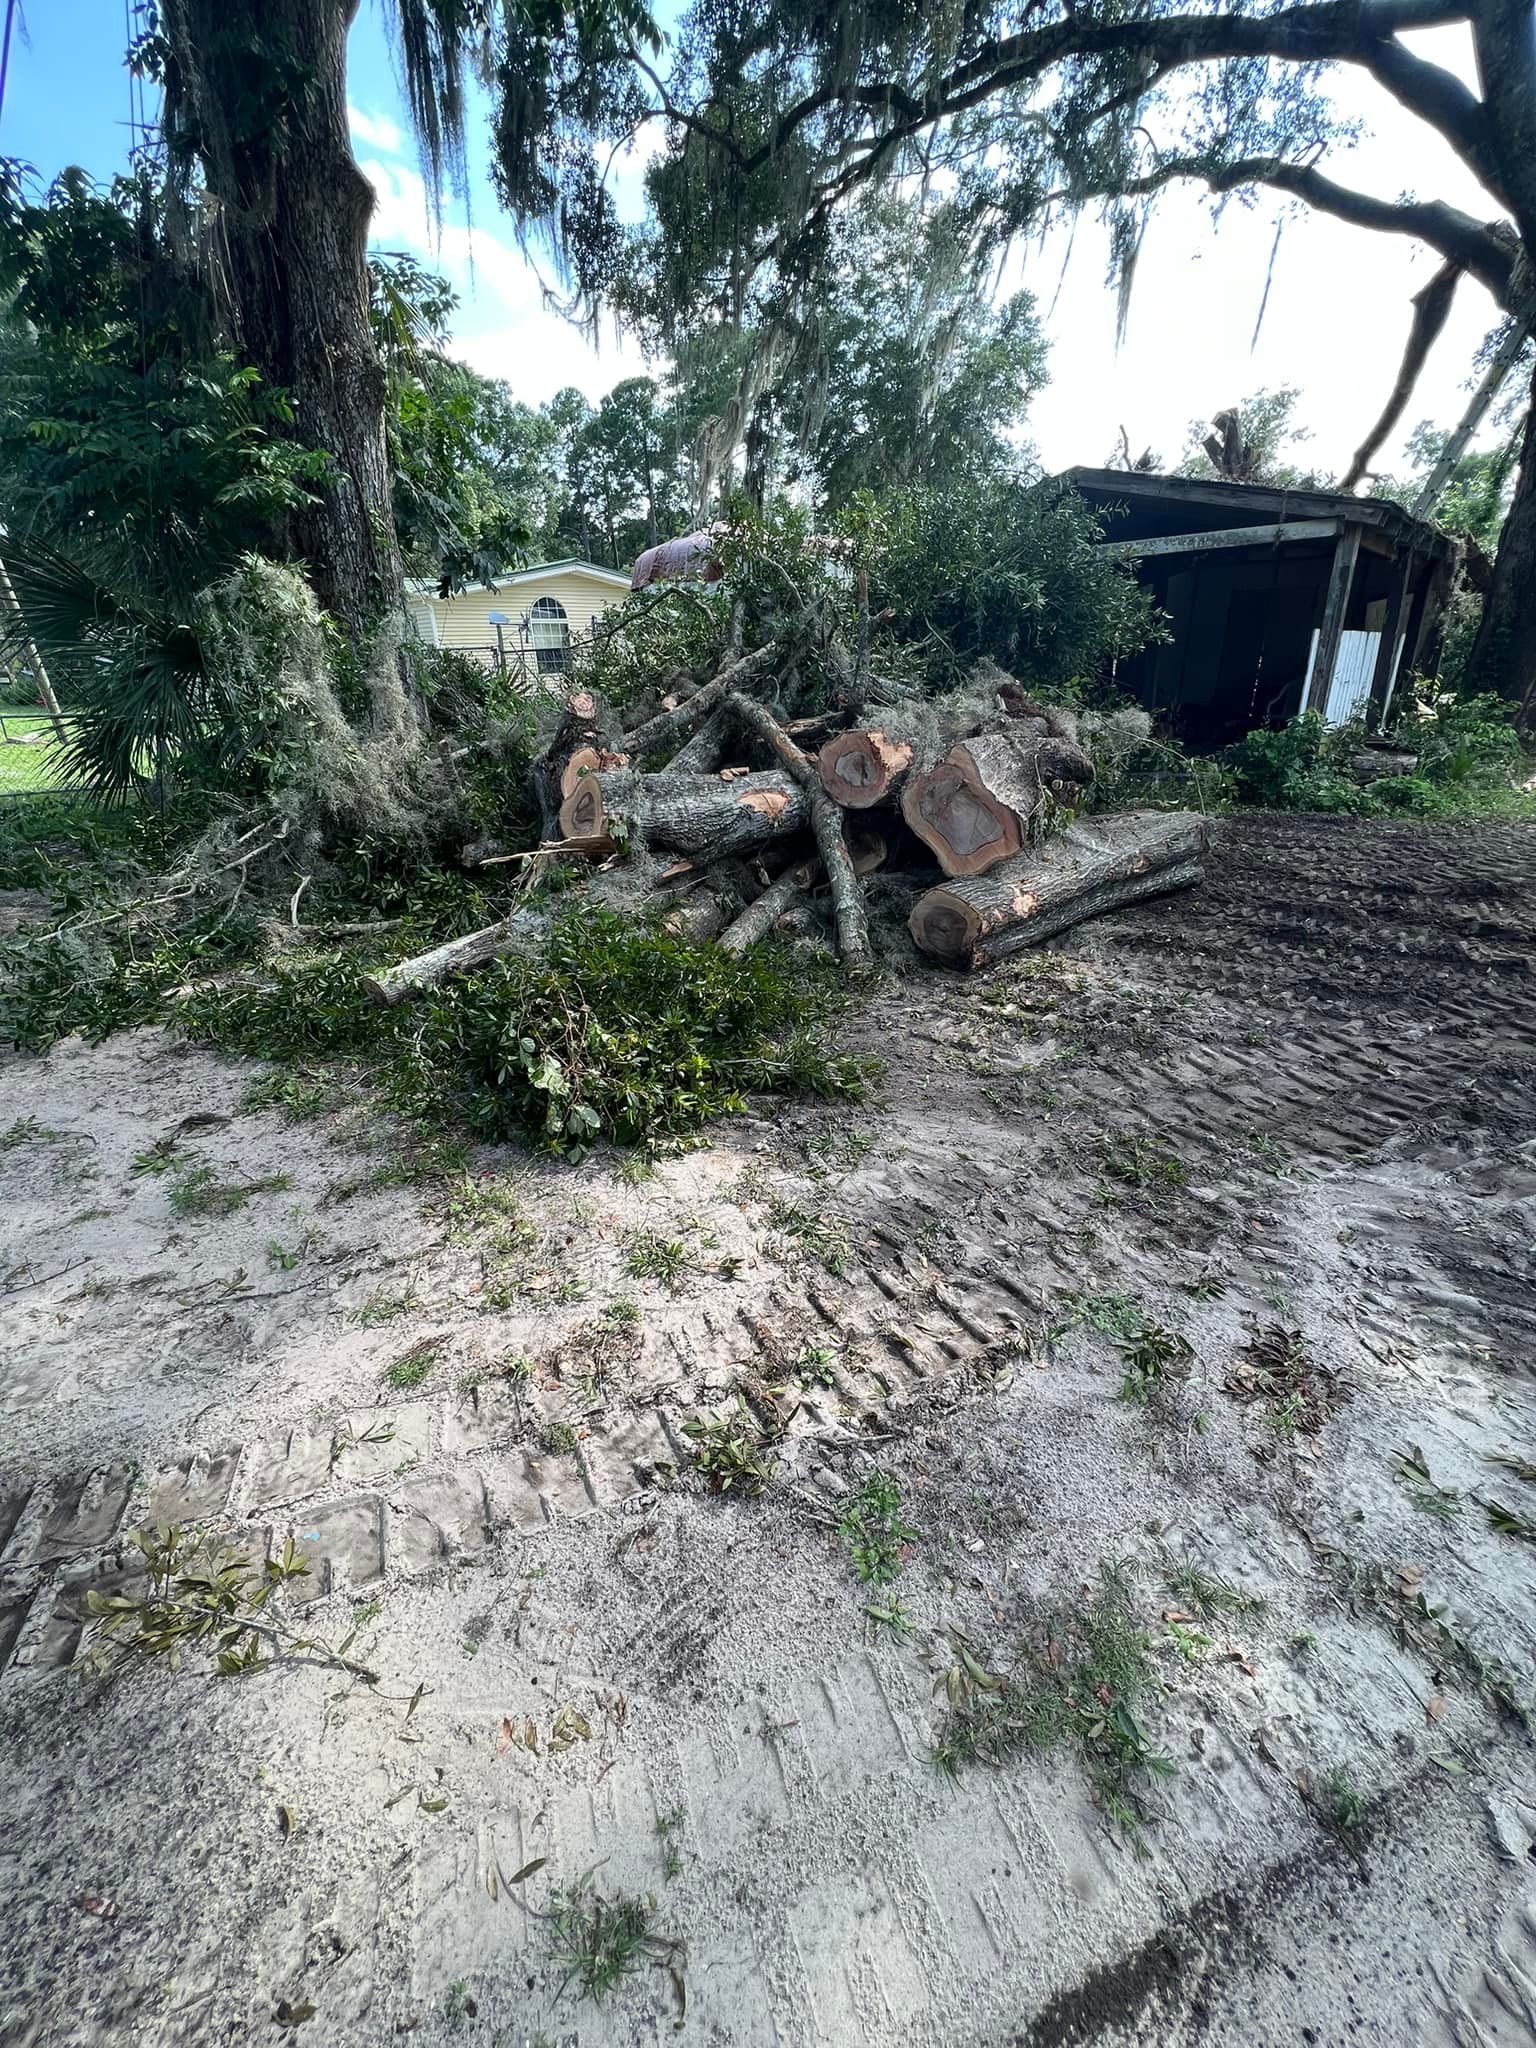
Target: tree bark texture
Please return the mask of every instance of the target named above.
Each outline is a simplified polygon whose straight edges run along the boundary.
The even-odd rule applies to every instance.
[[[1471,690],[1496,693],[1518,705],[1518,724],[1528,736],[1536,732],[1536,387],[1533,383],[1532,402],[1527,412],[1513,499],[1502,530],[1480,625],[1468,663],[1467,684]]]
[[[618,772],[585,778],[561,809],[561,836],[597,852],[610,849],[617,838],[634,837],[650,847],[713,861],[748,852],[804,828],[811,814],[808,793],[791,777],[777,771],[752,773],[727,781],[716,777]]]
[[[1196,813],[1142,811],[1076,822],[1035,850],[981,874],[954,879],[926,892],[914,907],[908,926],[916,943],[932,956],[970,968],[981,967],[1119,905],[1189,885],[1201,877],[1200,860],[1210,842],[1207,822]]]
[[[197,155],[217,216],[239,347],[270,387],[290,395],[296,441],[330,455],[333,469],[315,504],[295,516],[293,537],[321,602],[356,637],[403,603],[402,570],[394,532],[384,419],[385,379],[370,330],[366,244],[374,194],[352,155],[346,105],[345,45],[358,0],[162,0],[162,26],[169,45],[165,124],[171,145]]]
[[[1042,811],[1049,793],[1075,791],[1092,779],[1092,763],[1071,740],[1009,731],[976,736],[955,746],[928,772],[908,777],[901,793],[901,811],[913,831],[929,846],[947,876],[976,875],[1018,854],[1027,843],[1031,821]]]
[[[534,912],[517,910],[507,918],[363,978],[363,987],[380,1006],[395,1005],[454,973],[466,972],[533,944],[547,928],[547,919]]]

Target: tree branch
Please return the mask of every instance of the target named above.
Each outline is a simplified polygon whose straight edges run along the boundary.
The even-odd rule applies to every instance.
[[[1311,207],[1361,227],[1417,238],[1481,282],[1505,310],[1512,310],[1515,255],[1512,244],[1487,224],[1443,202],[1385,201],[1337,183],[1310,166],[1259,157],[1215,167],[1194,159],[1170,159],[1142,178],[1113,186],[1115,193],[1130,196],[1149,194],[1172,182],[1188,179],[1204,182],[1213,192],[1229,192],[1259,183],[1289,193]]]

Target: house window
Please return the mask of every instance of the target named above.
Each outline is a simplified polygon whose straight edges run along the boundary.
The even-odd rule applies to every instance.
[[[529,640],[535,656],[536,667],[540,673],[564,672],[569,664],[570,632],[565,609],[557,600],[546,596],[534,601],[529,614]]]

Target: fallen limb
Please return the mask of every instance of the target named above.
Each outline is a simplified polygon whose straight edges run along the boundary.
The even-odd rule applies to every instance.
[[[747,654],[733,658],[712,679],[683,702],[652,717],[623,737],[622,748],[634,759],[686,740],[731,693],[791,662],[807,641],[804,626],[789,634]]]
[[[720,947],[734,954],[740,954],[769,933],[783,916],[790,912],[799,897],[821,880],[823,871],[819,860],[795,863],[769,884],[720,936]],[[879,834],[862,834],[849,850],[855,874],[863,874],[882,864],[887,854],[886,840]]]
[[[796,780],[777,771],[749,772],[728,781],[717,776],[664,773],[649,775],[623,771],[587,778],[561,808],[561,833],[592,855],[636,839],[647,846],[713,861],[752,851],[804,827],[810,814],[809,796]]]
[[[493,925],[462,936],[363,978],[363,986],[371,997],[382,1006],[392,1006],[437,983],[450,974],[468,971],[527,946],[543,931],[545,921],[534,912],[519,911]]]
[[[840,957],[850,973],[866,970],[872,960],[867,917],[862,890],[852,864],[843,832],[843,813],[823,789],[817,769],[789,737],[766,707],[735,692],[728,700],[730,709],[746,728],[765,741],[809,800],[811,823],[832,895]]]
[[[918,946],[935,957],[970,968],[985,966],[1089,918],[1145,897],[1185,887],[1201,878],[1200,858],[1210,844],[1206,820],[1191,812],[1164,813],[1143,811],[1075,822],[1040,848],[977,875],[950,880],[922,895],[911,913],[909,928]]]

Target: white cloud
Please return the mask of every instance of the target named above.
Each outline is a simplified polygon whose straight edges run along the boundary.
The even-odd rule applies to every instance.
[[[407,249],[446,275],[462,298],[453,324],[455,353],[485,375],[505,379],[518,399],[538,405],[569,384],[595,399],[624,377],[644,373],[647,367],[637,348],[605,323],[600,346],[547,303],[539,268],[506,234],[445,219],[439,232],[431,219],[425,185],[418,173],[400,165],[368,160],[361,165],[377,196],[369,238],[378,247]]]
[[[370,113],[348,104],[349,125],[354,142],[396,156],[404,152],[404,138],[397,124],[384,115]]]

